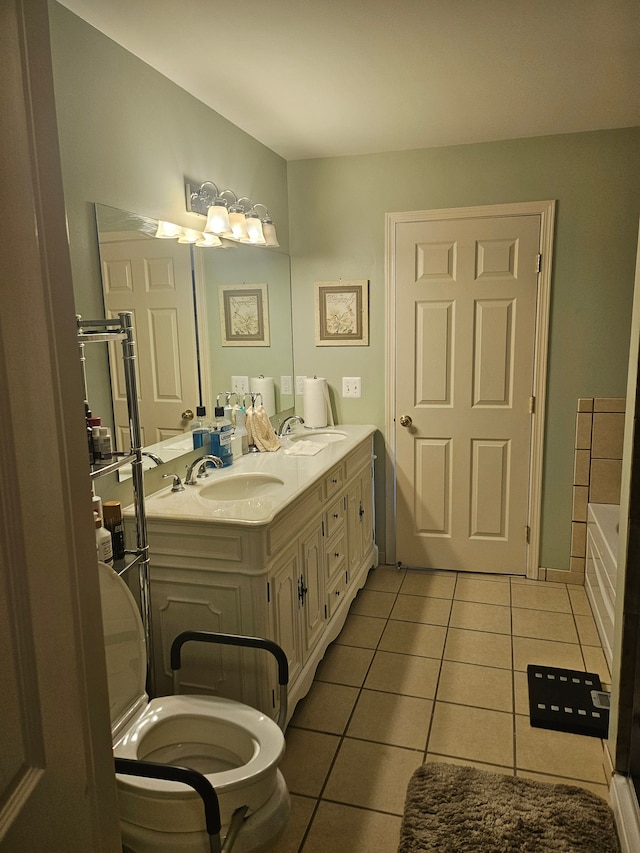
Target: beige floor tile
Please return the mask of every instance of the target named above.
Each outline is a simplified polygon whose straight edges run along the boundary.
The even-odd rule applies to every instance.
[[[585,671],[598,674],[602,682],[609,684],[611,683],[611,675],[602,649],[590,646],[582,646],[582,654],[584,659]]]
[[[433,704],[431,700],[364,689],[360,694],[346,732],[347,737],[359,738],[414,749],[425,749]]]
[[[591,615],[580,615],[576,614],[575,617],[580,642],[582,645],[602,647],[595,621]]]
[[[350,853],[397,853],[402,817],[323,801],[319,805],[301,853],[327,853],[327,851],[344,851]]]
[[[366,741],[345,738],[341,745],[323,795],[326,799],[377,810],[398,815],[403,815],[406,790],[412,774],[422,763],[422,752]]]
[[[318,798],[324,785],[340,742],[339,736],[296,728],[290,725],[286,732],[286,751],[279,767],[286,781],[288,790],[292,793]]]
[[[468,759],[503,766],[513,765],[513,715],[502,712],[440,702],[436,702],[434,716],[428,743],[428,752]]]
[[[359,591],[350,608],[350,614],[354,614],[387,619],[394,605],[396,598],[395,593],[367,589],[363,589]]]
[[[438,687],[437,700],[440,701],[509,712],[513,711],[512,671],[492,667],[472,665],[453,661],[443,661]]]
[[[527,672],[515,671],[513,673],[514,685],[515,713],[529,717],[529,694]]]
[[[502,574],[495,574],[471,572],[467,572],[465,573],[460,573],[459,577],[461,578],[473,580],[485,580],[492,582],[510,583],[511,577],[510,575]]]
[[[501,634],[450,628],[448,632],[444,654],[444,659],[466,663],[497,667],[511,670],[512,663],[511,637]]]
[[[510,585],[504,583],[473,579],[459,576],[456,586],[454,598],[457,600],[506,606],[510,606]]]
[[[373,649],[354,647],[333,643],[328,648],[316,672],[315,680],[324,681],[360,687],[363,683],[375,653]]]
[[[562,586],[555,587],[545,583],[537,582],[533,585],[513,584],[511,589],[512,595],[512,607],[517,608],[524,608],[538,610],[545,610],[568,613],[572,613],[570,601],[566,588]]]
[[[311,798],[294,795],[290,795],[291,809],[287,825],[282,835],[264,853],[298,853],[303,838],[311,819],[317,801]]]
[[[380,640],[379,649],[404,654],[410,654],[428,657],[441,658],[446,634],[446,628],[441,626],[425,625],[418,623],[389,620]]]
[[[425,763],[447,763],[459,766],[471,766],[484,771],[498,773],[506,775],[513,776],[514,772],[513,766],[510,767],[484,763],[467,759],[458,758],[451,756],[444,756],[434,753],[428,752],[426,758]]]
[[[357,688],[348,686],[315,681],[308,694],[298,705],[291,720],[291,725],[297,727],[335,734],[343,734],[359,693]]]
[[[584,665],[580,646],[576,644],[563,643],[513,636],[514,668],[520,671],[526,671],[529,664],[552,667],[556,667],[584,671]]]
[[[375,649],[387,623],[386,619],[358,615],[354,614],[348,616],[344,626],[338,637],[335,639],[336,644],[347,645],[359,647]]]
[[[406,575],[401,588],[402,594],[417,595],[422,595],[441,598],[452,598],[456,581],[456,575],[454,572],[448,573],[440,573],[428,571],[407,571]]]
[[[397,568],[392,566],[379,566],[370,571],[364,588],[368,590],[373,590],[397,593],[401,586],[407,570]]]
[[[452,609],[450,623],[451,627],[507,634],[511,634],[511,608],[503,606],[467,601],[454,600]]]
[[[570,585],[568,588],[568,592],[573,612],[577,615],[592,615],[591,608],[584,587]]]
[[[426,596],[399,594],[390,615],[392,619],[445,626],[448,624],[452,603],[450,599]]]
[[[440,669],[440,660],[421,656],[400,654],[378,650],[375,655],[364,685],[368,689],[384,691],[423,698],[434,698]]]
[[[513,607],[512,611],[513,635],[517,636],[571,643],[579,643],[573,614]]]
[[[606,785],[606,778],[603,763],[602,745],[600,739],[586,736],[531,727],[528,717],[516,715],[516,767],[520,770],[526,770],[594,782]]]
[[[515,774],[519,777],[531,779],[536,781],[547,782],[553,784],[573,785],[591,791],[609,803],[609,790],[606,784],[599,784],[582,780],[578,780],[532,772],[524,770],[518,770]]]

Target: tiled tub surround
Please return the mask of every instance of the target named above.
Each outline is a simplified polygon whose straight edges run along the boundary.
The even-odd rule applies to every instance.
[[[608,758],[601,739],[533,728],[528,719],[527,663],[598,672],[607,690],[610,678],[584,588],[573,585],[528,581],[524,578],[401,570],[382,566],[371,571],[366,584],[352,604],[344,629],[327,651],[307,697],[299,705],[286,732],[287,750],[281,767],[291,793],[293,808],[289,826],[277,849],[278,853],[317,853],[335,849],[349,853],[396,853],[405,793],[410,775],[424,761],[447,761],[534,779],[576,784],[608,798]]]
[[[576,419],[570,573],[546,569],[546,579],[556,581],[584,584],[588,504],[619,504],[620,497],[625,408],[625,398],[600,398],[579,398]]]

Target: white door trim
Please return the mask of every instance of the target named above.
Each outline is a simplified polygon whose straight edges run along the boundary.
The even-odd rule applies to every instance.
[[[395,405],[396,390],[395,371],[396,282],[395,277],[395,233],[397,224],[432,220],[533,215],[541,215],[540,252],[542,256],[537,295],[533,387],[536,403],[532,421],[528,522],[530,530],[530,543],[527,549],[526,577],[537,580],[539,564],[541,503],[544,438],[552,256],[555,210],[555,200],[545,201],[393,213],[385,215],[385,406],[386,551],[385,562],[394,563],[396,558]]]

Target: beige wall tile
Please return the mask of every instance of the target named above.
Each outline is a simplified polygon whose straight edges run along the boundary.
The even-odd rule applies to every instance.
[[[593,411],[594,402],[594,398],[579,398],[578,403],[577,412],[589,412]]]
[[[595,503],[609,503],[618,504],[620,499],[622,464],[621,460],[603,459],[592,459],[591,466],[589,500]]]
[[[594,398],[594,411],[599,412],[615,412],[624,413],[626,406],[626,399],[623,397],[613,397],[611,398]]]
[[[581,557],[584,558],[586,554],[586,523],[578,522],[572,522],[571,545],[571,556]]]
[[[576,417],[576,426],[575,449],[590,449],[591,445],[592,415],[591,413],[578,413]]]
[[[589,486],[589,480],[591,456],[589,450],[575,450],[574,467],[574,485]]]
[[[587,520],[588,486],[573,486],[573,505],[572,520],[575,521],[586,522]]]
[[[593,417],[591,452],[591,458],[622,459],[625,414],[611,413],[596,413]]]

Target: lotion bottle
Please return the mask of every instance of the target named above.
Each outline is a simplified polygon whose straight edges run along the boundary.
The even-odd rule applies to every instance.
[[[111,534],[102,526],[102,519],[94,512],[95,533],[96,537],[96,544],[98,560],[111,565],[113,561],[113,555]]]

